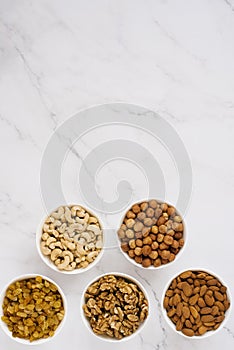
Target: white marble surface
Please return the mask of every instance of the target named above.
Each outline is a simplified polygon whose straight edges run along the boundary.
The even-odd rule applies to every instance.
[[[233,245],[234,241],[232,224],[234,189],[234,47],[234,0],[228,0],[169,0],[156,1],[152,0],[88,1],[74,0],[68,1],[48,0],[32,1],[0,0],[0,137],[1,149],[0,216],[0,289],[12,278],[20,274],[35,272],[49,276],[59,283],[67,295],[69,311],[66,325],[57,338],[39,348],[47,350],[68,348],[96,349],[124,349],[128,346],[145,350],[157,349],[184,350],[190,347],[194,349],[234,349],[234,318],[232,314],[225,328],[213,337],[202,340],[187,340],[172,332],[162,319],[159,304],[163,287],[172,274],[191,266],[205,266],[221,275],[233,292]],[[49,269],[41,261],[35,249],[35,230],[45,211],[40,190],[40,169],[43,152],[54,130],[76,112],[92,105],[118,101],[143,105],[157,112],[174,127],[185,145],[191,160],[193,171],[193,191],[186,217],[189,239],[185,252],[177,262],[163,271],[145,271],[132,267],[116,248],[107,250],[98,266],[81,276],[64,276]],[[152,303],[152,315],[148,325],[141,334],[129,342],[110,345],[92,337],[83,324],[79,312],[80,297],[85,285],[98,274],[110,271],[124,271],[138,278],[148,290]],[[134,200],[144,197],[147,192],[147,177],[131,163],[118,161],[101,168],[95,181],[100,195],[108,202],[116,199],[116,186],[121,179],[126,178],[132,183]],[[163,172],[166,185],[166,199],[175,203],[179,190],[178,175],[169,154],[156,140],[151,140],[136,128],[118,126],[118,133],[123,138],[143,145],[153,153]],[[66,201],[79,201],[78,174],[81,160],[70,151],[63,164],[62,183]],[[77,142],[74,148],[84,154],[98,144],[116,137],[113,126],[90,136],[86,135]],[[8,350],[23,349],[0,331],[0,347]],[[113,215],[100,214],[106,225],[113,228],[119,223],[120,213]]]

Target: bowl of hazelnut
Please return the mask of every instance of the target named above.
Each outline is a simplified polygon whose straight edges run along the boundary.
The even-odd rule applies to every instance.
[[[121,221],[117,232],[119,240],[119,245],[120,249],[128,261],[139,267],[151,269],[157,269],[162,268],[175,261],[181,254],[185,247],[187,236],[184,220],[178,210],[172,205],[157,199],[148,199],[133,204],[127,211]]]

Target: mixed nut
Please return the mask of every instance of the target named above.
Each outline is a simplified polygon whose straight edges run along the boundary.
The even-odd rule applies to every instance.
[[[163,307],[166,309],[167,315],[175,325],[177,331],[181,331],[185,336],[201,336],[207,332],[216,330],[222,323],[225,317],[225,313],[228,309],[230,305],[226,292],[227,288],[215,277],[207,272],[201,271],[190,271],[190,270],[182,273],[172,281],[164,297]]]
[[[121,248],[130,258],[135,260],[135,262],[147,268],[151,266],[158,267],[163,264],[166,264],[174,260],[176,255],[184,245],[184,239],[183,234],[184,228],[183,221],[180,215],[178,215],[175,208],[165,203],[154,200],[150,200],[137,204],[133,205],[131,209],[127,212],[119,230],[118,231],[118,236],[121,242]]]
[[[41,252],[51,260],[59,270],[68,271],[72,271],[76,269],[85,268],[97,258],[103,247],[103,232],[98,219],[81,206],[75,205],[77,206],[61,206],[55,211],[48,216],[43,226],[40,245]]]
[[[52,337],[54,333],[64,317],[64,307],[62,298],[56,286],[50,282],[44,279],[40,276],[24,279],[11,284],[7,289],[2,306],[3,312],[2,321],[5,322],[13,336],[16,337],[28,340],[31,342],[44,338]]]
[[[114,275],[105,275],[89,286],[85,293],[85,301],[83,308],[84,313],[87,318],[94,333],[102,336],[114,338],[119,340],[134,333],[145,320],[148,314],[148,302],[144,294],[137,284],[132,281],[120,276]]]

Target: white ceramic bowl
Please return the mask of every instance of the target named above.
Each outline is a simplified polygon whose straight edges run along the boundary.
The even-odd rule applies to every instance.
[[[21,275],[15,278],[8,283],[3,289],[0,295],[0,325],[2,329],[10,338],[19,343],[26,345],[40,345],[51,340],[60,333],[65,323],[67,314],[67,301],[65,296],[63,292],[56,282],[55,282],[49,278],[40,274],[24,274],[26,275]],[[54,336],[43,339],[41,339],[31,342],[28,340],[20,338],[14,337],[12,336],[12,332],[8,329],[7,325],[1,319],[2,315],[3,317],[3,312],[2,308],[3,302],[6,292],[8,288],[11,284],[21,280],[38,277],[36,276],[39,276],[51,283],[53,283],[57,288],[61,296],[63,301],[64,313],[64,317],[63,319],[56,330],[55,331]]]
[[[103,246],[100,252],[94,261],[91,263],[85,268],[73,269],[75,270],[69,271],[59,270],[49,257],[44,255],[41,251],[40,246],[42,231],[42,229],[46,219],[47,219],[48,215],[45,216],[41,221],[37,229],[36,234],[36,244],[37,250],[41,258],[44,262],[44,263],[55,271],[65,274],[71,275],[72,274],[79,274],[87,271],[94,267],[100,260],[102,256],[104,251],[105,237],[104,233],[103,224],[97,215],[82,205],[78,204],[68,204],[63,206],[74,206],[79,206],[78,205],[82,207],[90,214],[98,219],[103,235]],[[55,211],[59,208],[57,208],[53,211]]]
[[[133,338],[140,333],[146,324],[150,316],[150,302],[148,294],[145,289],[140,282],[131,276],[123,273],[117,272],[110,272],[98,276],[90,282],[88,284],[85,288],[81,298],[81,315],[84,323],[90,332],[96,337],[105,341],[113,343],[117,343],[129,340]],[[136,284],[139,288],[144,294],[148,302],[148,315],[144,322],[140,324],[139,328],[131,335],[118,340],[118,339],[113,338],[106,336],[98,335],[94,333],[91,327],[88,319],[85,315],[83,310],[83,306],[85,303],[85,294],[89,286],[100,279],[102,277],[107,275],[110,275],[119,276],[124,278]]]
[[[166,285],[163,291],[162,297],[161,304],[162,313],[167,323],[173,330],[173,331],[182,336],[188,339],[201,339],[209,337],[219,332],[225,325],[229,317],[231,312],[232,304],[231,294],[229,288],[225,282],[215,273],[207,269],[201,268],[196,268],[198,267],[194,268],[190,268],[184,269],[172,277],[168,283]],[[218,279],[223,285],[227,287],[227,291],[226,291],[228,299],[229,299],[230,305],[229,309],[225,312],[225,318],[217,329],[213,331],[208,331],[204,334],[200,336],[195,336],[189,337],[185,335],[180,331],[177,331],[175,325],[167,315],[166,309],[163,307],[164,297],[166,293],[166,292],[173,280],[185,271],[200,271],[208,273]]]
[[[179,251],[174,260],[166,264],[163,264],[157,267],[156,267],[152,265],[148,267],[143,267],[142,264],[136,263],[134,259],[130,258],[128,254],[123,251],[121,247],[121,241],[118,236],[118,233],[117,235],[117,239],[120,251],[126,259],[134,265],[145,270],[158,270],[164,268],[168,266],[171,266],[171,264],[178,260],[178,259],[182,254],[187,244],[188,237],[187,232],[185,220],[181,214],[174,205],[170,203],[163,200],[154,198],[149,198],[151,199],[143,199],[140,201],[133,203],[129,207],[125,212],[120,222],[118,229],[120,228],[121,224],[122,224],[127,212],[131,209],[133,205],[138,205],[142,203],[143,202],[148,202],[151,200],[156,200],[159,204],[165,203],[171,206],[175,207],[177,213],[182,217],[183,229],[183,234],[184,244],[182,248]]]

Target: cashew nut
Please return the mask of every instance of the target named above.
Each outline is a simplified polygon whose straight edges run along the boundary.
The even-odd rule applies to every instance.
[[[74,270],[76,266],[76,262],[73,262],[69,264],[64,270],[66,271],[70,271]]]
[[[65,255],[63,262],[57,265],[58,269],[62,270],[64,269],[69,265],[70,259],[68,255]]]
[[[53,250],[51,254],[51,260],[54,261],[62,254],[62,250],[58,248],[57,248]]]
[[[40,248],[43,254],[46,255],[50,255],[51,251],[51,249],[50,249],[46,246],[46,242],[44,241],[43,240],[40,244]]]
[[[50,237],[49,234],[47,232],[45,232],[43,233],[41,238],[43,238],[41,239],[45,241]]]
[[[64,233],[66,229],[67,226],[66,223],[63,223],[58,229],[59,233]]]
[[[54,250],[56,246],[57,247],[61,249],[63,249],[63,247],[61,243],[62,242],[56,241],[58,242],[54,242],[49,245],[49,248],[53,250],[53,248]]]
[[[76,250],[79,256],[80,255],[81,256],[86,255],[86,254],[85,250],[84,250],[82,245],[78,244],[77,243],[77,247]]]
[[[87,232],[83,232],[82,234],[82,238],[83,238],[89,243],[91,241],[91,237],[89,233]]]
[[[76,216],[76,212],[81,210],[81,207],[79,206],[73,206],[71,209],[71,214],[72,216]]]
[[[63,251],[62,253],[62,257],[66,258],[64,257],[68,256],[69,258],[69,262],[71,262],[75,259],[74,258],[73,254],[69,251]]]
[[[98,254],[98,252],[97,251],[94,251],[90,252],[87,256],[87,261],[90,262],[94,260],[94,259]]]
[[[99,227],[95,225],[88,225],[87,230],[89,230],[95,233],[96,237],[97,236],[101,234],[101,231]]]
[[[57,212],[54,212],[50,215],[56,219],[60,219],[63,213],[64,213],[64,209],[61,205],[61,207],[59,207]]]
[[[67,207],[65,207],[65,216],[66,220],[70,223],[74,223],[74,219],[72,219],[71,214],[71,212],[69,208]]]
[[[49,237],[46,242],[47,247],[48,246],[52,243],[57,241],[56,240],[54,237]]]

